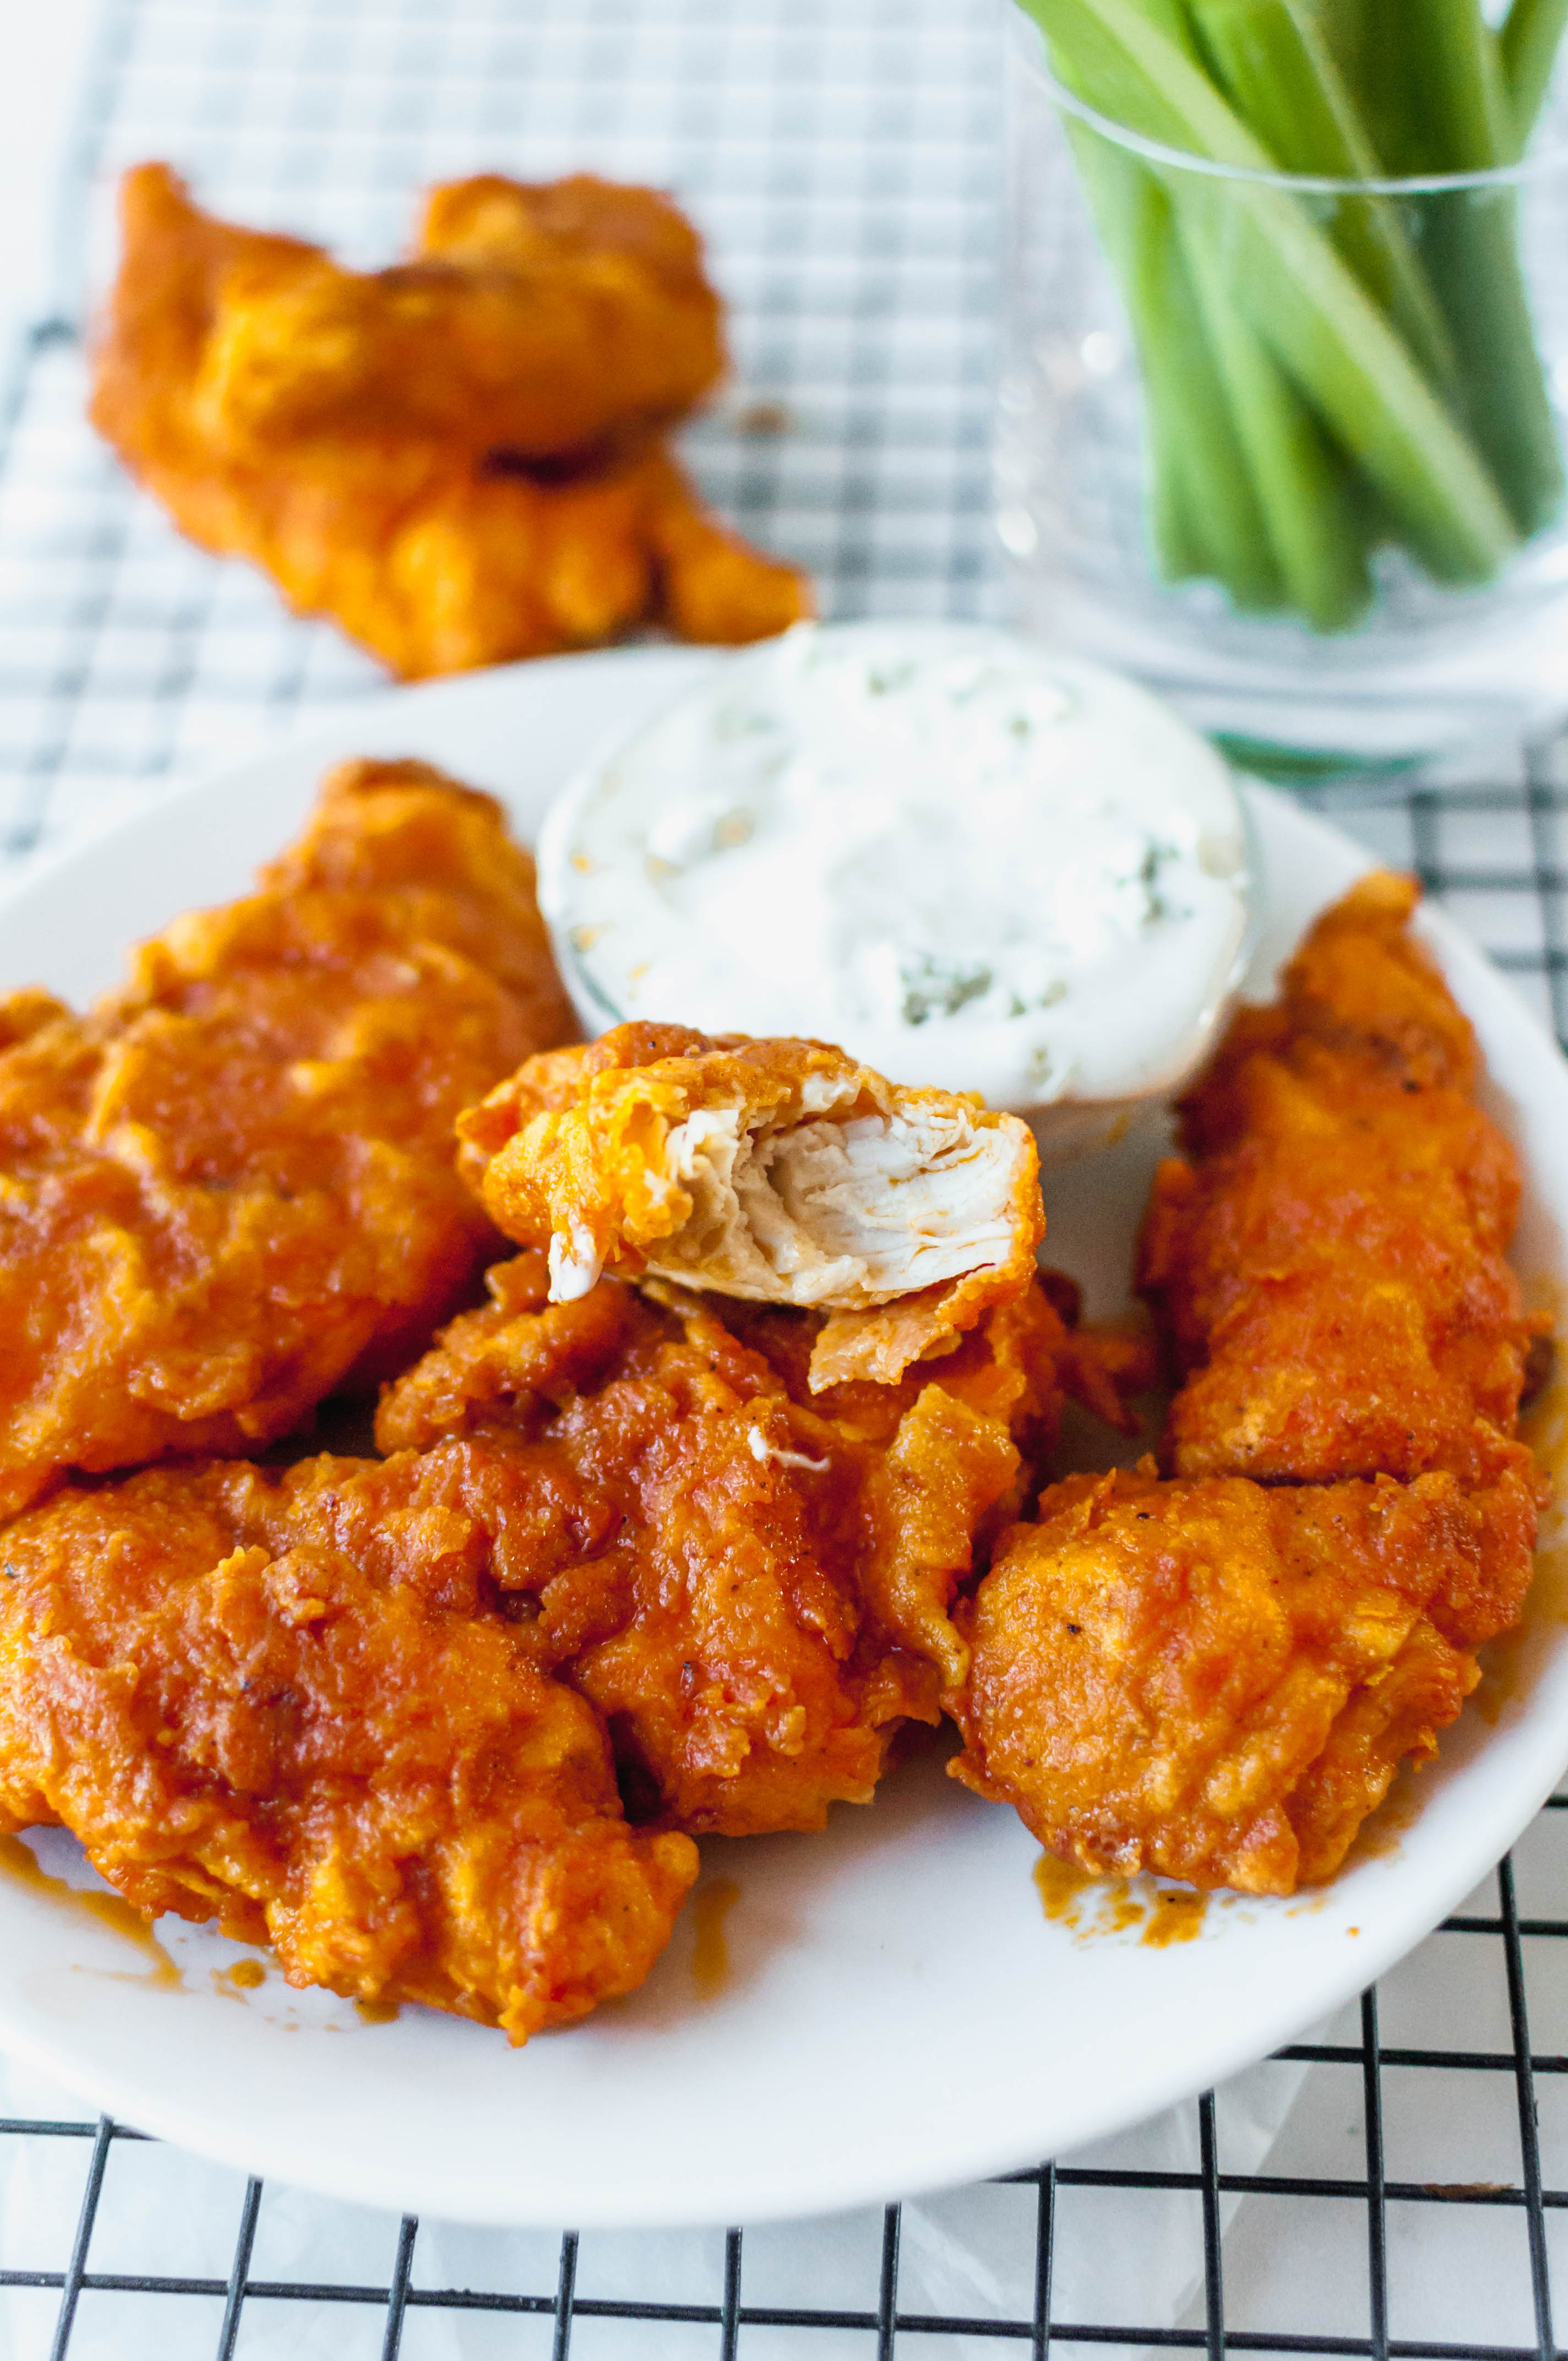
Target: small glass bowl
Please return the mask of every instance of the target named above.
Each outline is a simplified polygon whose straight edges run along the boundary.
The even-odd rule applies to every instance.
[[[1073,148],[1141,168],[1179,204],[1201,203],[1224,251],[1227,214],[1264,189],[1331,228],[1342,208],[1376,197],[1393,209],[1415,253],[1436,259],[1457,225],[1517,241],[1558,446],[1568,411],[1568,114],[1560,76],[1530,157],[1506,170],[1357,182],[1239,170],[1158,145],[1097,114],[1052,78],[1036,27],[1015,8],[1009,11],[1007,251],[996,463],[996,529],[1014,566],[1021,620],[1028,631],[1131,673],[1168,697],[1246,764],[1278,778],[1403,764],[1497,731],[1548,726],[1568,710],[1568,516],[1560,505],[1489,583],[1457,589],[1434,583],[1401,548],[1381,547],[1371,557],[1372,598],[1364,616],[1341,631],[1318,631],[1291,613],[1242,612],[1215,579],[1167,580],[1157,559],[1151,415],[1128,312],[1102,246]],[[1232,238],[1237,308],[1245,308],[1245,239]]]

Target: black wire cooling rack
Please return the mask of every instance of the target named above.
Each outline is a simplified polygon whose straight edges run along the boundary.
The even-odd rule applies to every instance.
[[[257,577],[192,553],[129,488],[83,423],[82,293],[107,257],[107,188],[123,163],[169,156],[222,211],[326,237],[356,259],[385,258],[404,236],[414,191],[429,179],[491,167],[538,176],[586,165],[674,187],[703,225],[733,314],[736,384],[688,445],[709,495],[758,539],[813,567],[829,614],[1004,612],[990,552],[988,447],[999,156],[999,30],[988,0],[106,0],[87,73],[62,218],[56,302],[13,357],[0,415],[0,864],[127,807],[173,775],[255,748],[314,709],[377,685],[372,667],[326,629],[292,620]],[[1568,1815],[1550,1807],[1469,1905],[1319,2039],[1279,2053],[1307,2081],[1264,2171],[1228,2169],[1222,2109],[1198,2101],[1190,2169],[1073,2159],[961,2194],[967,2222],[1002,2222],[1011,2264],[958,2310],[922,2309],[900,2207],[863,2224],[858,2272],[815,2268],[809,2235],[730,2228],[702,2242],[622,2241],[611,2269],[595,2235],[472,2246],[470,2285],[427,2278],[418,2224],[353,2220],[355,2257],[379,2242],[385,2259],[367,2281],[273,2271],[268,2219],[278,2192],[212,2170],[233,2243],[204,2276],[132,2267],[111,2226],[113,2190],[154,2147],[128,2125],[27,2114],[0,2118],[10,2193],[81,2156],[80,2204],[28,2254],[0,2218],[0,2356],[333,2354],[742,2356],[919,2354],[961,2361],[1003,2345],[1042,2360],[1053,2347],[1513,2361],[1554,2356],[1552,2265],[1568,2224]],[[1563,1038],[1568,986],[1568,753],[1561,742],[1499,750],[1483,768],[1358,804],[1338,795],[1335,816],[1380,857],[1418,870]],[[1192,2295],[1176,2321],[1136,2318],[1125,2294],[1131,2239],[1189,2242]]]

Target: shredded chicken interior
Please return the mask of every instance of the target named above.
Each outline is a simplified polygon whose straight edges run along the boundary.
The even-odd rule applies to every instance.
[[[977,1127],[964,1111],[814,1120],[774,1130],[748,1131],[739,1109],[700,1110],[669,1131],[664,1169],[696,1201],[692,1217],[648,1259],[653,1273],[752,1300],[838,1310],[860,1309],[1004,1263],[1013,1245],[1012,1197],[1019,1148],[1007,1132]]]

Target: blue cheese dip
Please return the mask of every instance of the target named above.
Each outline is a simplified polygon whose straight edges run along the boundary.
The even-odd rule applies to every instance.
[[[1151,695],[1096,664],[982,627],[876,623],[799,628],[716,667],[715,674],[568,787],[549,816],[540,844],[541,894],[569,987],[590,1033],[634,1016],[725,1031],[824,1038],[898,1082],[980,1093],[989,1105],[1034,1118],[1045,1142],[1106,1135],[1107,1118],[1178,1089],[1203,1059],[1238,979],[1247,920],[1246,834],[1235,785],[1215,751]]]

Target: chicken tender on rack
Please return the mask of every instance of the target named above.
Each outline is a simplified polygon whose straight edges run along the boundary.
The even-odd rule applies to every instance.
[[[1474,1037],[1431,959],[1408,930],[1418,891],[1413,880],[1381,873],[1363,880],[1309,935],[1271,1008],[1243,1011],[1209,1072],[1182,1104],[1184,1159],[1160,1167],[1140,1249],[1140,1283],[1172,1337],[1185,1379],[1170,1413],[1166,1449],[1172,1472],[1306,1481],[1446,1469],[1468,1482],[1486,1482],[1513,1431],[1532,1328],[1505,1256],[1516,1218],[1520,1178],[1511,1145],[1470,1096],[1477,1070]]]
[[[605,1268],[651,1275],[728,1296],[827,1312],[810,1362],[814,1389],[854,1378],[894,1383],[911,1362],[938,1358],[992,1305],[1015,1297],[1029,1284],[1044,1227],[1034,1137],[1020,1118],[986,1112],[976,1098],[896,1086],[828,1046],[795,1039],[714,1038],[678,1026],[622,1024],[589,1046],[536,1058],[460,1121],[461,1167],[507,1235],[549,1252],[553,1295],[565,1300],[588,1291]]]
[[[453,1118],[525,1054],[574,1030],[534,899],[532,861],[509,838],[499,806],[421,763],[362,762],[334,771],[302,838],[234,905],[182,917],[134,954],[128,981],[80,1017],[37,992],[0,1005],[0,1515],[22,1508],[67,1470],[107,1471],[178,1452],[249,1453],[284,1433],[334,1389],[371,1384],[407,1361],[469,1289],[496,1241],[454,1167]]]
[[[93,420],[184,533],[206,548],[263,566],[297,611],[329,614],[396,672],[412,678],[598,643],[642,623],[662,622],[686,637],[734,643],[776,632],[811,610],[805,577],[753,551],[706,511],[657,431],[704,394],[723,367],[717,301],[703,277],[696,233],[658,192],[579,178],[537,187],[488,176],[433,191],[416,259],[380,274],[345,272],[315,247],[217,221],[201,212],[169,167],[148,163],[127,174],[122,188],[123,257],[95,349]]]
[[[659,1953],[697,1868],[696,1848],[680,1833],[641,1834],[626,1826],[604,1730],[591,1708],[538,1667],[528,1632],[493,1611],[492,1567],[510,1513],[531,1497],[531,1471],[503,1452],[465,1444],[383,1464],[320,1458],[282,1472],[225,1463],[155,1469],[96,1489],[70,1488],[6,1529],[0,1597],[0,1828],[65,1825],[108,1882],[149,1917],[170,1910],[244,1941],[273,1944],[290,1981],[369,2001],[416,2001],[501,2026],[515,2043],[638,1986]]]
[[[542,1655],[607,1715],[634,1815],[697,1831],[745,1834],[821,1827],[832,1801],[869,1801],[894,1731],[905,1719],[936,1722],[939,1687],[962,1679],[967,1656],[948,1614],[956,1589],[1022,1498],[1025,1464],[1048,1448],[1062,1400],[1060,1367],[1075,1374],[1092,1344],[1074,1343],[1036,1286],[990,1312],[952,1354],[890,1387],[852,1381],[812,1396],[806,1377],[822,1315],[696,1297],[655,1281],[640,1290],[609,1278],[567,1302],[548,1302],[546,1258],[535,1250],[488,1273],[491,1304],[454,1321],[433,1351],[384,1394],[377,1436],[383,1449],[433,1448],[465,1434],[521,1437],[538,1471],[537,1518],[513,1518],[495,1575]]]
[[[1517,1620],[1531,1576],[1537,1495],[1528,1454],[1518,1445],[1492,1485],[1468,1493],[1451,1473],[1270,1488],[1241,1477],[1158,1481],[1152,1473],[1073,1477],[1044,1493],[1037,1522],[1014,1528],[972,1606],[972,1674],[958,1707],[967,1749],[951,1769],[978,1794],[1012,1803],[1045,1846],[1096,1873],[1153,1871],[1196,1884],[1283,1895],[1332,1875],[1404,1759],[1428,1760],[1479,1675],[1474,1648]]]
[[[319,249],[213,223],[214,236],[229,243],[191,399],[192,419],[230,456],[265,459],[275,446],[327,432],[437,437],[475,457],[501,449],[532,460],[567,460],[597,453],[611,436],[679,418],[711,390],[725,370],[719,301],[703,274],[700,240],[679,209],[657,191],[581,176],[534,185],[489,175],[432,189],[411,260],[377,272],[350,271]]]

